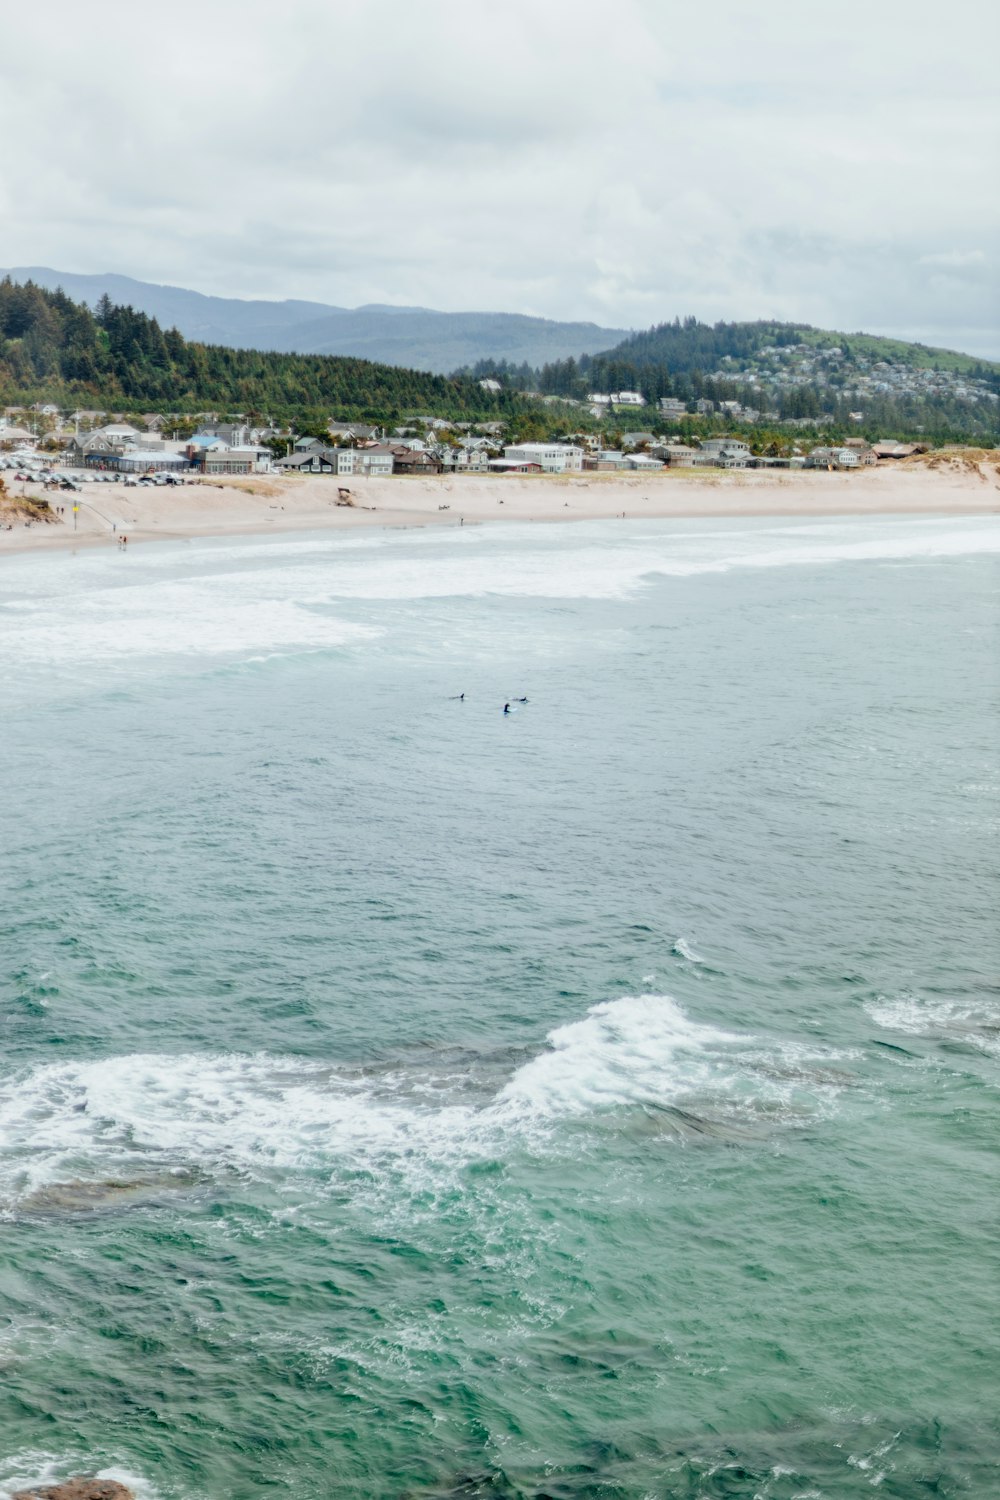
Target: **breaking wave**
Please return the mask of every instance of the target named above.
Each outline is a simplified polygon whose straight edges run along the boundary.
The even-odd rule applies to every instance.
[[[613,600],[629,598],[656,578],[682,578],[744,570],[814,566],[846,562],[894,562],[1000,552],[1000,525],[981,518],[866,520],[862,533],[852,521],[690,530],[676,523],[651,523],[626,531],[607,522],[583,522],[570,538],[563,527],[470,528],[460,535],[337,537],[207,546],[180,555],[165,543],[135,556],[125,575],[113,553],[94,553],[57,566],[50,556],[14,560],[0,612],[8,658],[27,666],[154,657],[320,649],[358,644],[384,632],[381,619],[364,625],[335,617],[336,608],[372,602],[501,597]]]
[[[703,958],[693,950],[684,937],[679,937],[673,945],[673,953],[689,962],[699,964],[704,962]]]
[[[597,1004],[583,1018],[551,1031],[545,1048],[519,1068],[480,1105],[442,1101],[441,1089],[428,1089],[425,1075],[396,1068],[381,1075],[349,1073],[324,1063],[265,1055],[128,1055],[39,1066],[0,1090],[0,1188],[8,1201],[48,1201],[44,1189],[58,1187],[54,1202],[74,1203],[75,1182],[113,1173],[108,1195],[124,1196],[148,1183],[163,1185],[165,1171],[194,1174],[223,1169],[288,1173],[372,1170],[493,1158],[518,1144],[543,1149],[552,1146],[559,1123],[621,1117],[629,1110],[680,1110],[693,1119],[791,1121],[822,1113],[850,1079],[830,1065],[841,1055],[797,1043],[768,1041],[693,1021],[670,996],[643,994]]]

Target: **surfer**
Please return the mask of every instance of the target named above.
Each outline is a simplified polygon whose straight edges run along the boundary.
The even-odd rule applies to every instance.
[[[464,701],[466,694],[463,692],[458,695],[452,695],[451,701]]]
[[[504,706],[503,711],[504,715],[507,715],[511,713],[511,706],[508,701]]]

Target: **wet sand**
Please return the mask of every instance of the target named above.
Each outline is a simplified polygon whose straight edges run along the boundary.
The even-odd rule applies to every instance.
[[[122,532],[132,545],[154,540],[374,526],[457,526],[497,521],[546,522],[615,518],[885,514],[971,514],[1000,512],[1000,456],[984,460],[938,454],[896,465],[845,472],[819,472],[669,470],[650,474],[592,474],[521,477],[486,475],[338,479],[333,476],[252,476],[163,488],[84,483],[79,493],[49,494],[50,505],[65,506],[65,516],[25,527],[23,515],[6,514],[14,529],[0,531],[0,554],[48,547],[115,546]],[[8,501],[43,496],[42,486],[8,482]],[[338,490],[347,484],[353,504],[337,505]],[[80,505],[74,530],[72,503]]]

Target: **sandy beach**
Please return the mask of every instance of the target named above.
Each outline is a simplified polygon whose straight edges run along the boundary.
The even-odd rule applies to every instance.
[[[931,453],[903,463],[851,472],[669,471],[648,475],[591,474],[535,477],[459,476],[340,480],[330,476],[252,476],[169,487],[127,487],[122,484],[83,484],[79,493],[50,493],[49,504],[66,508],[55,520],[28,524],[15,507],[21,499],[43,498],[42,487],[9,481],[3,520],[13,528],[0,530],[0,554],[40,548],[115,545],[122,532],[132,545],[154,540],[371,526],[458,526],[497,521],[546,522],[616,518],[884,514],[971,514],[1000,512],[1000,459]],[[349,483],[351,505],[337,504],[343,483]],[[74,529],[72,503],[80,505]]]

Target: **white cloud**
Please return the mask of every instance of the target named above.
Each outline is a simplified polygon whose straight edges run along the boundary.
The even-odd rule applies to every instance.
[[[39,13],[23,6],[6,20],[0,59],[0,211],[6,264],[46,264],[73,271],[114,270],[227,295],[298,296],[350,305],[370,301],[523,311],[637,326],[690,311],[706,318],[776,316],[919,335],[1000,354],[996,172],[1000,146],[991,63],[1000,35],[996,8],[980,0],[956,0],[944,11],[925,0],[846,0],[824,11],[783,0],[752,8],[731,0],[700,9],[674,0],[506,0],[502,8],[481,0],[290,0],[281,12],[256,0],[177,1],[169,8],[96,0],[85,9],[53,0]]]

